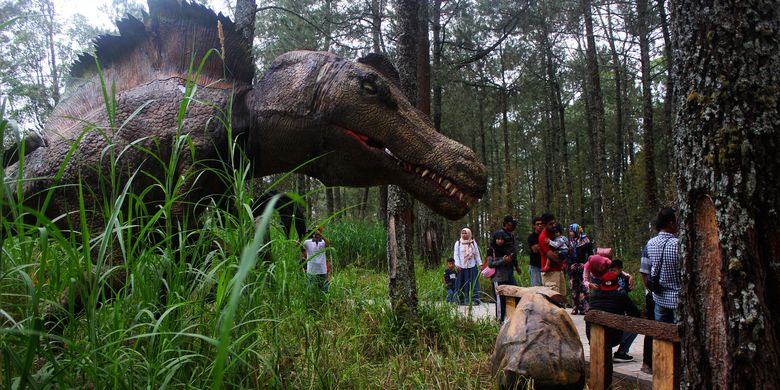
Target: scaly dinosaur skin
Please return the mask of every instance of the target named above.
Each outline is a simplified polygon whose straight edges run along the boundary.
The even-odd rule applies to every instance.
[[[371,55],[354,63],[330,53],[299,51],[287,53],[275,60],[262,79],[253,86],[254,66],[231,21],[201,6],[173,0],[149,0],[150,15],[142,22],[131,17],[117,22],[121,36],[97,38],[96,58],[84,54],[70,73],[76,85],[55,109],[44,131],[45,144],[28,153],[21,168],[15,163],[5,169],[8,187],[15,189],[20,180],[26,206],[41,209],[48,189],[56,188],[44,213],[65,229],[80,230],[79,202],[80,182],[90,230],[99,232],[105,225],[103,213],[109,173],[113,171],[120,188],[128,182],[134,194],[142,194],[147,210],[155,210],[165,199],[161,186],[178,136],[188,136],[194,153],[185,148],[174,166],[173,178],[185,177],[187,181],[177,191],[172,217],[192,222],[206,203],[203,198],[224,194],[230,185],[206,168],[221,170],[228,165],[230,137],[243,147],[251,162],[254,177],[291,171],[304,164],[300,171],[333,186],[399,185],[438,213],[453,220],[469,212],[469,204],[484,194],[486,187],[486,169],[470,149],[436,132],[427,117],[411,105],[398,87],[397,72],[383,56]],[[116,89],[113,126],[109,118],[96,65],[100,64],[107,89]],[[191,62],[196,69],[204,57],[193,100],[186,97]],[[182,100],[189,102],[181,127],[176,122]],[[115,288],[124,283],[123,275],[116,276]],[[220,51],[206,56],[211,48]]]
[[[98,175],[105,175],[114,166],[122,183],[138,170],[133,185],[138,193],[163,176],[163,163],[167,163],[173,143],[179,134],[189,135],[195,147],[194,159],[187,155],[178,162],[177,177],[197,167],[218,167],[227,157],[228,133],[219,118],[231,111],[232,135],[243,145],[252,162],[255,176],[291,171],[303,163],[317,157],[300,170],[330,186],[367,186],[396,183],[445,218],[458,219],[468,212],[470,203],[485,193],[487,171],[470,149],[437,133],[426,116],[412,106],[398,87],[396,70],[382,56],[370,56],[353,63],[330,53],[298,51],[280,55],[257,85],[251,86],[252,71],[246,53],[233,29],[233,22],[200,6],[168,0],[150,0],[150,15],[144,23],[131,18],[117,22],[121,37],[99,37],[97,52],[107,85],[117,86],[115,128],[110,127],[98,77],[94,71],[94,57],[83,56],[72,72],[76,79],[86,79],[55,109],[44,133],[48,145],[28,154],[22,173],[24,196],[29,205],[40,204],[40,195],[55,184],[63,185],[45,211],[50,218],[75,214],[76,189],[68,186],[79,181],[92,192],[86,200],[89,210],[99,210],[102,198]],[[177,134],[177,113],[184,95],[189,61],[194,56],[196,63],[211,48],[222,48],[226,54],[224,62],[215,53],[209,56],[197,82],[198,89],[186,113],[181,131]],[[227,185],[208,173],[182,189],[188,203],[225,192]],[[12,182],[20,177],[17,165],[7,167],[6,176]],[[161,191],[152,191],[144,199],[151,204],[163,200]],[[53,177],[64,163],[62,179],[54,181]],[[66,157],[76,142],[75,155],[65,164]],[[162,37],[177,37],[177,42],[160,42]],[[109,157],[111,148],[119,158],[113,163]],[[219,20],[225,39],[219,40]]]

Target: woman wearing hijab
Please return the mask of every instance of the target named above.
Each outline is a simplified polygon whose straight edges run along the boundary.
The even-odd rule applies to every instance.
[[[514,248],[506,243],[509,238],[508,233],[502,229],[495,232],[491,243],[487,251],[487,258],[488,266],[496,270],[492,279],[493,281],[494,293],[499,285],[510,285],[517,286],[517,282],[514,275],[515,270],[520,271],[520,269],[515,258]],[[506,301],[499,295],[495,295],[496,303],[496,317],[500,324],[503,324],[506,316]]]
[[[466,305],[472,302],[477,305],[481,303],[480,298],[480,291],[478,278],[482,262],[478,246],[472,235],[470,228],[462,228],[459,240],[455,242],[453,256],[458,273],[457,280],[457,286],[460,298],[460,304]]]
[[[592,246],[590,240],[580,225],[573,223],[568,228],[568,245],[570,249],[570,275],[572,298],[574,307],[571,314],[585,314],[588,308],[588,288],[583,282],[583,272],[584,266],[592,252]]]

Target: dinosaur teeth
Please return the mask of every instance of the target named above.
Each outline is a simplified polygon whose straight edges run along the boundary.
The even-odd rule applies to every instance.
[[[388,148],[384,148],[384,152],[393,158],[399,163],[400,163],[403,161],[400,159],[391,152]]]
[[[436,180],[436,175],[435,173],[431,173],[431,177],[429,177],[433,180]]]
[[[449,190],[449,189],[452,185],[452,183],[447,180],[444,180],[444,186],[445,190]]]
[[[452,196],[459,191],[458,190],[456,187],[454,188],[450,191],[449,195]]]
[[[415,170],[415,172],[419,174],[420,173],[422,169],[420,167],[416,167]]]
[[[463,201],[464,199],[464,194],[462,193],[460,193],[459,196],[460,201]]]
[[[421,175],[423,178],[427,176],[425,175],[428,175],[429,171],[428,169],[425,169]]]

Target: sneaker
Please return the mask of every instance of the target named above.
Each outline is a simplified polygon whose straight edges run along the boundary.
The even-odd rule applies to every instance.
[[[619,352],[615,352],[613,355],[613,361],[616,362],[629,362],[634,360],[634,358],[626,353]]]

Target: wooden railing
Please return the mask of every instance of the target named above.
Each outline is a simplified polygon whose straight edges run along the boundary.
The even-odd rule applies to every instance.
[[[614,314],[596,310],[590,310],[585,316],[585,321],[590,323],[590,374],[589,389],[594,390],[607,389],[611,386],[612,376],[612,347],[606,339],[606,327],[653,337],[653,354],[652,358],[653,374],[653,389],[674,389],[674,343],[679,343],[680,339],[677,332],[677,327],[673,324]]]
[[[590,375],[588,389],[593,390],[610,389],[612,382],[613,369],[612,364],[612,348],[606,339],[606,327],[653,337],[653,370],[652,389],[657,390],[674,389],[674,345],[680,341],[676,326],[672,324],[604,312],[596,310],[590,310],[585,316],[585,321],[590,322]],[[497,288],[496,293],[506,300],[506,318],[510,317],[516,308],[517,300],[527,293],[529,289],[513,286],[504,285]],[[543,293],[553,300],[562,303],[565,298],[552,290],[544,289]]]

